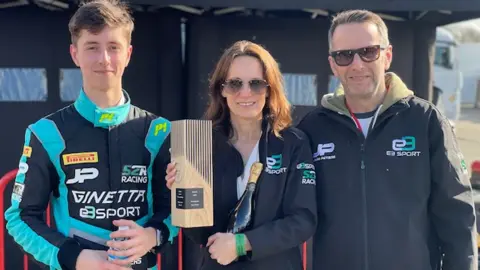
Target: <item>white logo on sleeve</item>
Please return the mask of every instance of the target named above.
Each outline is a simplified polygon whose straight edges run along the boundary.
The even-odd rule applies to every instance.
[[[21,174],[26,174],[29,168],[28,164],[24,162],[22,162],[19,164],[19,168],[18,173]]]
[[[99,173],[98,169],[94,168],[83,168],[81,169],[76,169],[74,178],[70,179],[66,181],[66,184],[72,184],[79,183],[81,184],[85,182],[85,180],[90,180],[94,179],[98,177]]]
[[[25,187],[23,183],[21,183],[15,182],[13,189],[12,195],[12,199],[17,201],[20,202],[21,202],[24,190]]]

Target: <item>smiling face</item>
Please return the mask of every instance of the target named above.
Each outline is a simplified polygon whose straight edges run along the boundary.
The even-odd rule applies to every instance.
[[[267,120],[272,132],[279,137],[281,131],[292,124],[291,108],[284,89],[283,77],[278,64],[270,53],[260,45],[246,40],[236,42],[223,53],[216,65],[209,80],[209,104],[205,114],[205,118],[213,121],[213,127],[221,130],[227,134],[234,135],[232,121],[248,121]]]
[[[99,33],[94,34],[86,30],[81,30],[79,37],[75,44],[71,44],[70,51],[73,60],[78,67],[80,67],[82,73],[84,86],[87,88],[99,91],[107,91],[113,88],[121,88],[122,77],[126,66],[128,65],[132,51],[132,47],[129,42],[126,30],[122,27],[113,28],[106,26]]]
[[[392,58],[392,47],[389,45],[382,44],[382,39],[377,27],[374,23],[350,23],[338,25],[332,36],[331,47],[332,52],[344,51],[361,49],[363,60],[358,53],[353,55],[353,59],[351,63],[347,65],[339,65],[332,56],[329,56],[329,61],[332,71],[340,80],[344,88],[346,95],[351,97],[368,98],[372,96],[379,87],[384,87],[385,83],[384,77],[386,71],[390,66]],[[374,56],[370,55],[370,59],[367,59],[368,53],[371,53],[372,47],[381,45]],[[365,59],[374,61],[365,61]]]
[[[230,114],[232,119],[237,118],[248,120],[257,120],[262,117],[262,113],[266,100],[268,87],[264,77],[264,73],[263,68],[260,62],[257,58],[250,56],[239,56],[234,59],[229,69],[222,92],[222,96],[226,99]]]

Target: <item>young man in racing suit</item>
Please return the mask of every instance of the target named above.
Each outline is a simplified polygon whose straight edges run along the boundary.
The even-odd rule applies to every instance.
[[[466,166],[449,122],[432,104],[415,96],[396,74],[384,72],[389,69],[392,58],[392,47],[389,43],[387,26],[377,14],[363,10],[341,12],[334,19],[329,33],[330,49],[329,62],[334,75],[341,80],[342,85],[335,93],[324,96],[319,107],[307,115],[298,126],[309,138],[312,149],[317,178],[318,209],[319,223],[314,239],[314,269],[331,270],[437,270],[441,264],[442,270],[477,270],[477,260],[475,212]]]
[[[71,55],[76,65],[80,67],[83,78],[83,88],[74,104],[41,119],[27,128],[23,154],[21,158],[11,200],[12,204],[5,214],[8,232],[24,251],[52,269],[75,269],[82,270],[105,269],[123,269],[128,266],[134,269],[146,269],[155,265],[155,255],[165,243],[176,235],[176,230],[169,224],[170,204],[170,193],[164,184],[165,169],[169,161],[168,138],[171,122],[131,105],[128,93],[122,89],[122,75],[129,62],[132,48],[130,44],[133,22],[125,6],[113,1],[97,0],[81,6],[70,20],[69,28],[72,36]],[[56,229],[49,228],[42,218],[51,196]],[[107,260],[107,253],[118,258],[112,261]],[[128,226],[127,230],[117,232],[119,226]],[[125,242],[111,240],[126,237]]]

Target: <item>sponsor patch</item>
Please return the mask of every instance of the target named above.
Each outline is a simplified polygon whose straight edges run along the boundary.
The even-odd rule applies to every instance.
[[[147,183],[148,181],[147,170],[147,166],[141,165],[124,165],[122,173],[121,183]]]
[[[12,195],[12,199],[17,201],[20,202],[21,202],[24,190],[24,184],[15,182],[13,189]]]
[[[302,176],[302,184],[315,185],[316,185],[316,175],[315,171],[311,170],[304,170]]]
[[[32,152],[32,148],[29,146],[24,146],[23,151],[23,156],[27,157],[31,157]]]
[[[164,133],[167,131],[167,124],[166,122],[164,123],[160,123],[155,126],[154,132],[154,136],[158,136],[158,135],[161,130],[163,134]]]
[[[113,121],[115,114],[113,113],[103,113],[100,117],[99,122],[102,123],[106,123],[113,122]]]
[[[81,152],[83,153],[79,153],[65,154],[62,156],[64,165],[80,164],[91,163],[98,163],[98,153],[96,152]]]
[[[416,138],[413,136],[404,136],[400,139],[396,139],[392,140],[392,150],[385,151],[387,156],[396,157],[418,157],[421,155],[421,151],[417,151],[416,148]]]
[[[277,154],[269,157],[267,157],[267,166],[265,169],[266,172],[270,174],[277,174],[275,175],[281,174],[286,172],[286,167],[282,167],[282,154]]]
[[[86,180],[90,180],[95,179],[98,177],[99,173],[98,169],[94,168],[83,168],[79,169],[75,169],[75,174],[73,178],[67,180],[65,184],[77,184],[75,183],[83,184]]]
[[[317,162],[318,161],[327,160],[331,160],[336,159],[336,156],[334,151],[335,149],[335,145],[333,142],[329,142],[331,143],[319,144],[317,146],[317,153],[316,151],[313,155],[313,161]]]
[[[314,165],[313,164],[305,163],[299,163],[301,164],[297,164],[296,168],[300,170],[301,169],[306,169],[310,170],[315,169]]]
[[[19,168],[18,173],[21,174],[26,174],[26,172],[27,172],[29,168],[28,164],[24,162],[20,162],[19,164]]]

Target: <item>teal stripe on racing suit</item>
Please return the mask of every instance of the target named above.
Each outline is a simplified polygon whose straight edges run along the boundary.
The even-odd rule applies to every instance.
[[[46,226],[35,220],[26,220],[22,218],[22,209],[28,206],[20,207],[25,190],[25,178],[29,170],[36,170],[37,163],[27,163],[28,156],[36,154],[31,150],[26,150],[20,159],[19,169],[15,181],[11,201],[11,207],[5,213],[5,218],[8,222],[6,227],[9,234],[13,236],[14,240],[23,248],[25,252],[32,254],[35,259],[49,266],[54,269],[61,269],[57,256],[59,250],[58,245],[51,241],[52,238],[59,239],[58,233],[51,232],[51,235],[40,234],[31,227],[40,227],[43,232]],[[31,149],[31,139],[32,133],[31,129],[27,129],[25,136],[25,140],[24,149]],[[36,211],[37,216],[43,214]],[[32,222],[36,222],[35,226],[31,226]],[[34,147],[36,152],[38,147]],[[46,204],[44,202],[42,206]]]

